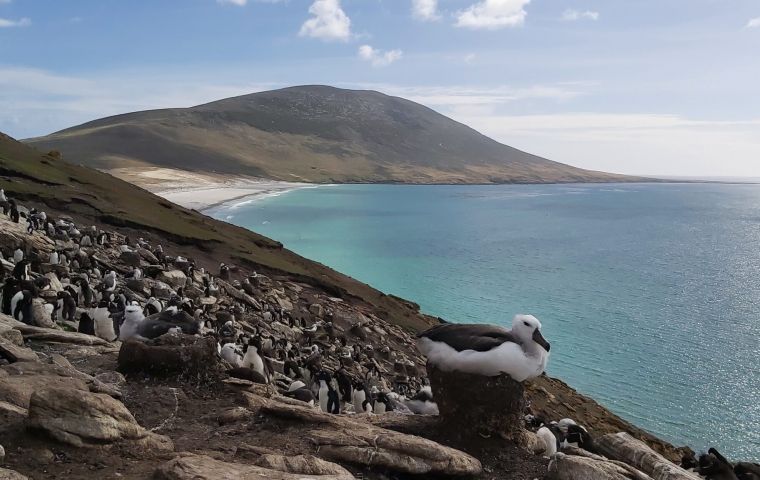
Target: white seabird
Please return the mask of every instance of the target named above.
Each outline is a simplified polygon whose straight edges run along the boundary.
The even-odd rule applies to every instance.
[[[432,328],[418,335],[419,339],[418,344],[420,351],[427,356],[429,363],[444,371],[456,371],[487,376],[497,376],[503,373],[509,374],[516,382],[539,376],[545,369],[548,360],[550,346],[541,333],[541,323],[533,315],[515,315],[511,330],[492,325],[445,324]]]

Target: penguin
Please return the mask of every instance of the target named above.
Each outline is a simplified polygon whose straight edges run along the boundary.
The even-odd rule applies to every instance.
[[[320,408],[320,410],[326,413],[336,414],[340,414],[340,401],[338,393],[333,388],[331,382],[331,377],[328,372],[323,370],[317,373],[315,377],[319,382],[319,390],[318,397]]]
[[[80,317],[77,330],[80,333],[86,334],[90,335],[95,336],[94,321],[87,312],[83,312]]]
[[[221,347],[220,356],[234,367],[242,367],[242,357],[238,352],[237,347],[235,343],[227,343]]]
[[[341,400],[345,403],[348,403],[352,401],[352,396],[353,390],[351,378],[345,368],[346,367],[342,365],[336,373],[336,377],[338,385],[339,392],[341,396]]]
[[[6,279],[2,289],[2,302],[0,306],[2,313],[8,315],[12,315],[13,310],[11,304],[12,299],[18,290],[19,288],[19,282],[15,277],[11,277]]]
[[[395,410],[391,401],[388,397],[386,393],[380,391],[375,398],[373,409],[373,413],[378,414],[383,414]]]
[[[32,310],[32,306],[33,294],[28,290],[21,290],[16,293],[11,300],[11,309],[13,318],[24,323],[31,325],[33,317]]]
[[[544,456],[551,457],[556,454],[560,446],[560,442],[558,437],[555,434],[550,428],[546,426],[541,426],[536,433],[543,442],[545,446]]]
[[[147,301],[144,308],[144,316],[151,316],[159,313],[163,311],[163,306],[159,300],[154,297],[150,297]]]
[[[365,386],[363,382],[355,382],[353,391],[352,400],[354,408],[355,413],[371,413],[372,409],[370,396],[366,390]]]
[[[403,402],[404,405],[415,414],[430,415],[436,415],[439,413],[437,405],[433,399],[432,391],[430,386],[426,386],[421,388],[419,392],[412,398]]]
[[[58,265],[59,261],[59,253],[55,250],[50,253],[49,258],[49,263],[52,265]]]
[[[117,338],[111,317],[110,311],[108,309],[108,301],[101,301],[98,305],[90,310],[90,314],[93,320],[94,324],[95,335],[107,341],[112,342],[116,340]]]
[[[13,277],[14,277],[20,281],[27,280],[29,279],[29,262],[23,259],[18,261],[15,265],[12,273]]]
[[[566,448],[569,446],[574,446],[588,451],[593,452],[594,448],[593,438],[591,436],[585,428],[574,423],[565,426],[564,437],[561,444],[562,448]],[[563,427],[560,422],[560,431]]]
[[[129,305],[124,308],[124,320],[119,329],[119,340],[123,342],[131,338],[144,339],[138,334],[138,330],[145,317],[140,307],[136,305]]]
[[[268,378],[268,376],[263,358],[259,353],[261,349],[261,338],[256,335],[248,345],[248,347],[245,352],[242,362],[242,366],[253,369],[261,374],[266,378]]]
[[[13,257],[13,263],[17,263],[21,262],[24,258],[24,253],[22,249],[21,248],[17,248],[14,252]]]
[[[116,287],[116,275],[115,271],[109,271],[103,279],[103,288],[105,292],[113,292]]]
[[[61,319],[69,321],[73,321],[76,314],[76,302],[69,291],[64,290],[57,293],[57,310],[60,310],[61,314]]]

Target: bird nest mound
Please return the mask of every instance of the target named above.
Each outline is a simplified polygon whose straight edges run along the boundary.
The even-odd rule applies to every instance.
[[[131,340],[122,343],[118,358],[118,370],[123,373],[147,373],[158,376],[174,376],[203,381],[212,381],[217,379],[223,371],[217,356],[216,343],[212,337],[200,337],[188,335],[163,335],[155,339],[147,341]]]
[[[455,437],[464,438],[476,436],[487,437],[494,435],[522,444],[524,435],[524,418],[525,400],[523,384],[514,380],[506,374],[494,377],[483,376],[453,371],[442,371],[429,364],[427,368],[434,399],[438,406],[442,427]]]

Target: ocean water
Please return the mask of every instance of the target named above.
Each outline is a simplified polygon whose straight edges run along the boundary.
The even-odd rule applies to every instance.
[[[515,313],[532,313],[542,320],[544,335],[553,344],[548,371],[630,421],[676,444],[686,444],[699,451],[713,445],[731,458],[760,460],[760,185],[646,184],[642,185],[387,186],[349,185],[304,189],[234,207],[222,206],[209,213],[283,242],[286,247],[386,291],[418,302],[424,311],[455,322],[485,322],[509,325]]]

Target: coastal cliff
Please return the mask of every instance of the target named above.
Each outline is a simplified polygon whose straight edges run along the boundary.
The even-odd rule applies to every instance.
[[[462,445],[435,427],[436,417],[401,414],[328,416],[278,396],[275,388],[229,376],[212,347],[183,334],[176,340],[151,340],[149,344],[166,350],[164,366],[170,365],[171,352],[184,352],[179,368],[158,374],[140,356],[119,357],[129,343],[76,332],[77,322],[51,316],[39,308],[31,325],[0,315],[0,444],[5,448],[5,467],[32,478],[227,478],[222,475],[250,478],[350,478],[356,474],[368,478],[405,478],[413,474],[473,475],[479,478],[544,478],[549,460],[495,438]],[[175,205],[112,176],[44,155],[5,136],[0,137],[0,188],[20,205],[25,217],[35,208],[74,227],[78,234],[27,230],[25,225],[0,214],[0,249],[6,259],[20,249],[30,260],[32,276],[49,287],[39,293],[41,302],[55,302],[66,284],[86,271],[93,285],[108,271],[115,271],[115,291],[143,305],[152,297],[168,303],[178,289],[212,321],[226,312],[234,315],[236,331],[301,345],[319,345],[321,367],[338,371],[340,355],[331,349],[340,338],[360,350],[344,367],[353,376],[362,375],[367,364],[377,373],[377,386],[414,393],[426,378],[425,361],[414,346],[414,334],[438,321],[419,312],[415,304],[387,295],[284,249],[277,242]],[[572,417],[597,437],[625,431],[676,463],[684,452],[625,421],[557,379],[542,376],[525,384],[526,398],[534,415],[554,419]],[[53,252],[65,254],[72,262],[66,266],[51,262]],[[270,345],[274,371],[283,372],[285,365]],[[84,244],[83,237],[91,231],[106,240]],[[3,260],[5,277],[13,275],[15,264]],[[162,245],[163,258],[157,258],[155,245]],[[144,278],[134,278],[135,267],[144,272]],[[358,428],[369,432],[364,438],[355,434]]]

